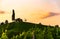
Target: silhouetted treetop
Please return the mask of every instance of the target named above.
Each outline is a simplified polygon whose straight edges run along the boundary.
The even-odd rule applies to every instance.
[[[25,23],[27,20],[28,19],[25,19]]]
[[[16,22],[23,22],[23,20],[19,18],[15,19]]]
[[[5,23],[3,22],[0,24],[3,25]]]
[[[12,21],[15,20],[15,12],[13,8],[12,13]]]
[[[6,19],[5,24],[8,24],[8,20],[7,21]]]

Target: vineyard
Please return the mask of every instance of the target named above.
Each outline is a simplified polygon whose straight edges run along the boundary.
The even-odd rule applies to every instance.
[[[48,25],[44,25],[40,23],[38,24],[31,23],[27,22],[13,22],[11,23],[0,25],[0,39],[60,39],[60,29],[58,25],[52,26]]]

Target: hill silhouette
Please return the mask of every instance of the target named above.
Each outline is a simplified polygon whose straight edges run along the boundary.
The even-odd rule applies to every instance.
[[[56,26],[55,24],[55,27],[53,26],[48,25],[50,26],[46,25],[44,25],[40,23],[38,24],[31,23],[27,22],[15,22],[17,21],[5,24],[0,25],[0,38],[2,39],[6,39],[4,38],[8,39],[42,39],[40,38],[45,39],[43,38],[48,39],[60,39],[60,29],[57,24]],[[5,36],[6,37],[4,37],[4,36]],[[17,37],[16,38],[16,36],[17,36]],[[47,37],[46,38],[46,36],[47,36]]]

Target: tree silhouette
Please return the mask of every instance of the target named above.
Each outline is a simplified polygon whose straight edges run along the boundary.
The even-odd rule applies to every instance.
[[[19,18],[18,18],[14,21],[19,22],[23,22],[23,20]]]
[[[25,18],[25,23],[27,21]]]
[[[8,24],[8,20],[7,21],[6,19],[5,24]]]
[[[55,32],[54,37],[54,39],[57,39],[58,34],[58,30],[59,26],[57,25],[55,25],[54,34]]]
[[[3,22],[0,24],[3,25],[5,23]]]
[[[42,23],[39,23],[39,25],[42,25]]]
[[[15,12],[13,8],[12,13],[12,21],[16,20],[15,19]]]

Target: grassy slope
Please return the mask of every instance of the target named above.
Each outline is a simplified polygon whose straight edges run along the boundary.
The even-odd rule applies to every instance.
[[[2,29],[5,30],[7,29],[8,30],[16,32],[28,31],[30,28],[39,27],[46,27],[48,25],[37,24],[25,22],[11,22],[13,23],[3,24],[5,25],[0,25],[0,31],[2,31]]]
[[[37,24],[25,22],[13,22],[11,23],[0,25],[0,37],[3,31],[4,32],[6,29],[7,31],[7,33],[9,36],[10,37],[14,36],[12,35],[15,34],[13,35],[21,33],[24,31],[28,31],[28,30],[33,28],[37,28],[41,29],[41,33],[47,26],[48,25]],[[50,27],[52,26],[48,27],[49,28],[52,30],[54,30],[54,27]]]
[[[21,30],[21,32],[27,30],[28,30],[33,27],[36,27],[33,25],[38,25],[36,24],[25,22],[12,22],[12,23],[1,25],[0,26],[0,31],[2,31],[2,28],[4,30],[8,29],[7,30],[16,32],[16,31],[20,32]]]

